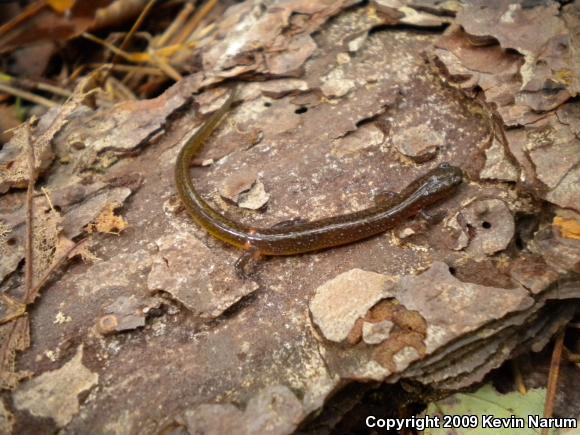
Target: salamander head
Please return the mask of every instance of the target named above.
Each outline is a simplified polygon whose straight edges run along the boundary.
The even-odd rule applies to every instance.
[[[439,166],[431,171],[430,175],[434,177],[439,181],[445,184],[449,184],[451,186],[456,186],[462,183],[463,179],[463,172],[459,167],[453,166],[446,162],[439,164]]]
[[[421,188],[422,194],[430,200],[429,202],[434,202],[447,196],[453,192],[463,181],[463,173],[460,168],[453,166],[448,163],[442,163],[437,167],[422,177]]]

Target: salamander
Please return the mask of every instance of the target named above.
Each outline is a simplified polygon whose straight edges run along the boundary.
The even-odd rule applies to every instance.
[[[462,183],[462,170],[445,162],[414,181],[391,201],[377,201],[375,205],[363,210],[308,222],[288,222],[268,228],[258,228],[237,222],[221,214],[209,205],[195,189],[189,171],[192,159],[199,153],[205,142],[231,109],[235,92],[232,92],[226,103],[212,114],[206,122],[188,139],[178,154],[175,169],[175,181],[179,197],[195,222],[215,237],[246,252],[235,265],[240,273],[250,257],[295,255],[351,243],[379,234],[416,215],[425,208],[449,196]]]

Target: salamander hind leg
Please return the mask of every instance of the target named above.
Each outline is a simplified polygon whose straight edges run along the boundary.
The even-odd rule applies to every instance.
[[[419,217],[423,219],[425,221],[430,225],[435,225],[442,221],[446,216],[448,214],[443,210],[434,213],[428,211],[424,209],[423,209],[419,211]]]
[[[234,265],[237,276],[242,279],[249,279],[253,275],[256,270],[256,267],[258,263],[263,257],[257,248],[251,248],[244,252],[237,260]]]

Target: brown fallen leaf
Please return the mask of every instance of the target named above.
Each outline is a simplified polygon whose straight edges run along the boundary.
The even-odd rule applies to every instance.
[[[29,320],[27,316],[22,316],[8,323],[0,326],[0,389],[14,389],[22,379],[29,377],[32,373],[29,371],[16,371],[15,364],[15,356],[17,351],[21,351],[26,349],[30,346],[29,325]]]
[[[81,80],[77,86],[73,96],[66,103],[43,116],[39,121],[37,127],[30,132],[30,139],[33,143],[35,168],[34,174],[29,174],[28,155],[28,124],[24,124],[16,130],[11,140],[0,149],[0,194],[11,188],[24,188],[27,184],[30,175],[38,177],[49,167],[55,157],[52,148],[52,142],[55,137],[69,121],[71,116],[80,106],[89,105],[96,87],[95,76],[91,75]]]
[[[60,11],[71,2],[64,0],[54,0],[49,8],[44,1],[37,1],[31,5],[19,15],[0,27],[0,53],[5,53],[17,49],[50,41],[58,41],[62,42],[79,35],[91,27],[94,23],[96,11],[110,4],[113,0],[100,0],[88,2],[84,1],[75,2],[67,17]]]

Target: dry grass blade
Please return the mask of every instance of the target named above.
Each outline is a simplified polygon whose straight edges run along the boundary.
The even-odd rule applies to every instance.
[[[6,82],[8,84],[17,86],[21,88],[25,88],[29,90],[37,90],[49,92],[55,95],[62,96],[68,98],[73,94],[71,92],[65,89],[56,86],[41,82],[36,82],[30,79],[13,77],[4,73],[0,73],[0,81]]]
[[[157,48],[167,45],[172,39],[176,33],[184,24],[189,18],[194,9],[193,5],[189,2],[184,4],[182,9],[177,16],[158,39],[154,41],[152,45]]]
[[[103,46],[113,52],[114,54],[119,56],[130,62],[134,62],[136,63],[143,62],[147,62],[149,58],[147,54],[141,53],[127,53],[106,41],[93,35],[89,33],[85,32],[82,36],[87,39]]]
[[[562,354],[565,331],[564,327],[557,335],[551,359],[550,367],[544,412],[544,417],[548,418],[552,417],[559,375],[560,365]],[[541,434],[544,435],[548,435],[549,431],[549,428],[543,428]]]
[[[218,4],[218,0],[208,0],[201,9],[197,11],[190,21],[185,26],[173,42],[175,44],[181,44],[186,41],[197,28],[201,22],[214,8]]]
[[[513,360],[512,362],[512,366],[514,374],[514,378],[518,391],[521,395],[523,395],[527,394],[527,389],[522,376],[519,364],[517,360]]]
[[[169,77],[176,81],[178,81],[183,78],[181,74],[174,68],[168,63],[154,53],[150,53],[152,61]]]
[[[139,63],[150,63],[155,65],[169,77],[176,81],[181,79],[183,77],[171,66],[163,59],[169,57],[180,48],[177,46],[172,46],[161,48],[158,52],[140,53],[128,53],[97,37],[88,33],[84,33],[83,36],[92,41],[102,45],[130,62]]]
[[[152,8],[156,2],[156,0],[150,0],[144,8],[130,30],[126,35],[121,44],[119,48],[121,51],[125,51],[126,48],[136,32],[141,26],[143,22],[148,15]],[[117,62],[119,56],[116,52],[111,62],[113,65]]]
[[[6,84],[0,83],[0,92],[4,92],[11,95],[15,96],[45,107],[50,108],[58,106],[58,103],[52,101],[45,98],[29,92],[11,86]]]
[[[107,92],[112,95],[117,99],[125,101],[128,100],[132,100],[134,101],[138,99],[129,87],[125,86],[124,84],[113,77],[108,77],[106,84]]]
[[[571,362],[576,364],[580,363],[580,354],[571,353],[572,352],[566,352],[566,356],[567,360]]]
[[[114,71],[134,73],[157,76],[165,76],[165,74],[157,68],[153,67],[148,67],[136,65],[112,64],[109,63],[105,64],[94,63],[86,65],[90,68],[109,68]]]

